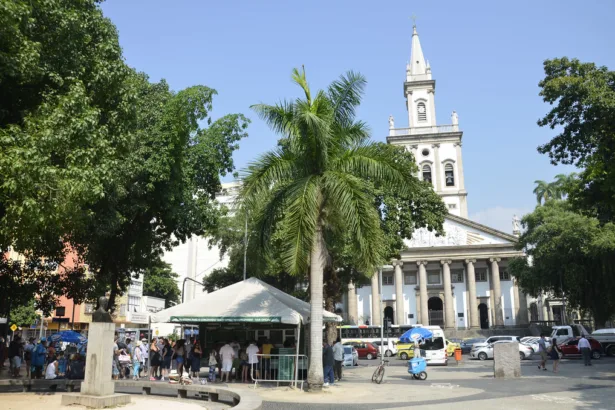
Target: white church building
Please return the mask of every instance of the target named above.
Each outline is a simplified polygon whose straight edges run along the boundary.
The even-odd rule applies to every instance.
[[[411,240],[406,240],[400,259],[392,261],[393,268],[382,272],[382,302],[380,296],[377,274],[373,276],[371,286],[356,287],[349,285],[345,315],[350,324],[380,325],[384,317],[394,324],[409,324],[438,325],[450,329],[473,329],[522,325],[529,324],[527,300],[507,271],[507,263],[510,258],[524,255],[514,247],[518,237],[469,220],[462,155],[462,132],[459,126],[457,114],[453,111],[450,124],[441,125],[436,121],[435,98],[435,81],[432,76],[431,68],[424,56],[415,26],[412,38],[411,58],[406,70],[406,78],[403,86],[408,115],[408,128],[395,128],[394,119],[390,116],[387,143],[401,146],[414,154],[419,170],[418,177],[431,183],[446,205],[449,213],[444,222],[445,235],[438,237],[424,228],[416,231]],[[516,233],[518,235],[517,221],[513,221]]]

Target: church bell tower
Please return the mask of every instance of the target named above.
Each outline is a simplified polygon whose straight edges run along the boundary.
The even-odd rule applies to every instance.
[[[406,67],[406,77],[403,88],[408,114],[408,128],[395,128],[393,118],[389,117],[389,135],[386,142],[395,145],[401,145],[414,154],[419,170],[419,178],[430,182],[434,189],[442,198],[451,214],[468,218],[467,197],[464,180],[461,146],[463,132],[459,129],[457,112],[453,111],[451,115],[451,123],[446,125],[438,125],[436,121],[435,98],[435,87],[436,83],[432,76],[431,68],[423,53],[416,26],[414,24],[411,45],[410,60]]]

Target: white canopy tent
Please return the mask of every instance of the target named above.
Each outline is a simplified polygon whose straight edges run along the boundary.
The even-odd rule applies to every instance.
[[[295,325],[309,322],[310,304],[300,300],[273,287],[256,278],[250,278],[244,281],[239,282],[211,293],[205,294],[187,302],[172,307],[151,315],[151,323],[196,323],[229,322],[272,323]],[[323,320],[327,322],[342,322],[341,316],[323,310]]]

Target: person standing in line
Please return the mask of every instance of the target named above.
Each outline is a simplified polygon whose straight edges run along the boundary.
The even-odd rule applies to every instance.
[[[222,347],[219,352],[222,362],[222,375],[221,380],[223,383],[226,376],[226,382],[229,383],[230,381],[230,372],[231,372],[234,355],[234,351],[230,344],[226,343]]]
[[[342,378],[342,367],[344,356],[344,349],[341,343],[341,339],[338,337],[333,347],[334,361],[335,359],[334,374],[335,378],[340,382]]]
[[[131,351],[132,355],[133,373],[133,380],[137,381],[139,379],[140,367],[142,360],[141,340],[137,340],[135,344],[135,346],[132,352]]]
[[[201,364],[202,350],[200,344],[198,340],[196,340],[193,347],[191,351],[191,361],[190,359],[191,364],[190,368],[192,372],[193,377],[198,380],[200,373]]]
[[[215,382],[216,378],[217,367],[218,361],[217,361],[215,349],[212,348],[210,352],[208,364],[209,366],[208,378],[211,383]]]
[[[271,380],[271,352],[274,346],[271,343],[269,339],[267,339],[261,348],[263,356],[262,357],[262,363],[261,368],[264,374],[265,380]]]
[[[551,349],[549,353],[550,358],[553,360],[553,371],[554,373],[558,373],[558,365],[559,365],[562,353],[558,346],[557,345],[557,341],[555,337],[553,337],[551,343]]]
[[[538,342],[539,350],[538,352],[541,358],[541,362],[538,366],[539,371],[541,368],[546,371],[546,364],[548,356],[547,355],[547,350],[545,338],[546,336],[543,332],[543,335],[542,333]]]
[[[323,344],[323,362],[324,378],[324,382],[323,387],[333,386],[335,382],[334,374],[333,369],[335,363],[333,350],[331,346],[325,341]]]
[[[19,336],[15,336],[9,345],[8,350],[8,356],[10,364],[10,372],[11,376],[17,378],[21,377],[20,372],[22,361],[23,353],[21,339]]]
[[[241,349],[240,352],[241,377],[242,384],[243,383],[247,383],[248,381],[248,369],[249,365],[248,360],[248,355],[245,349]]]
[[[140,350],[141,348],[141,361],[140,368],[139,377],[141,377],[141,372],[145,372],[145,376],[148,377],[147,370],[148,369],[147,365],[149,357],[149,347],[147,341],[145,338],[141,340]]]
[[[149,351],[149,356],[151,368],[150,381],[155,381],[159,379],[159,372],[158,370],[161,364],[161,357],[158,345],[158,340],[154,337],[151,342],[151,345]]]
[[[588,340],[585,336],[586,335],[582,335],[578,342],[578,347],[580,350],[584,361],[584,365],[587,366],[592,366],[591,361],[591,346]]]
[[[43,370],[47,354],[47,350],[45,344],[47,343],[43,337],[36,346],[33,351],[32,358],[33,378],[39,379],[43,377]]]
[[[185,345],[185,338],[177,341],[173,349],[174,354],[177,367],[177,372],[180,378],[183,377],[186,350]]]
[[[170,344],[168,339],[165,338],[163,341],[162,358],[163,358],[162,369],[162,380],[168,379],[170,371],[172,358],[173,354],[172,348]]]
[[[26,363],[26,367],[27,377],[31,378],[32,355],[35,347],[34,343],[35,339],[31,337],[28,341],[24,348],[24,359]]]
[[[256,376],[256,379],[260,379],[260,372],[258,366],[258,358],[257,353],[258,355],[259,350],[256,344],[256,341],[252,341],[246,350],[248,357],[248,363],[250,370],[250,377],[253,381],[254,376]]]
[[[50,362],[47,366],[45,373],[45,379],[47,380],[58,379],[63,378],[58,375],[58,364],[57,360],[53,359],[52,358]]]

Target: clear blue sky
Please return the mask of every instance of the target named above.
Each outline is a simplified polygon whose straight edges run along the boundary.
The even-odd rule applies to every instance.
[[[252,119],[248,137],[234,157],[239,168],[275,145],[277,138],[249,109],[249,105],[260,102],[273,103],[283,98],[295,98],[299,93],[290,81],[291,68],[305,65],[311,86],[321,88],[347,70],[357,70],[367,77],[368,85],[359,116],[371,126],[374,140],[384,141],[388,130],[388,115],[394,115],[397,127],[407,126],[403,89],[406,62],[409,58],[412,27],[410,16],[415,14],[422,47],[437,83],[436,101],[438,124],[448,124],[451,110],[457,110],[461,128],[464,132],[463,156],[470,217],[510,233],[512,214],[530,211],[534,206],[533,181],[537,179],[551,180],[555,174],[573,170],[550,165],[548,158],[537,153],[536,147],[550,139],[556,131],[539,128],[535,123],[549,108],[538,96],[543,59],[563,56],[574,57],[615,69],[615,54],[613,50],[615,5],[614,1],[439,1],[420,2],[398,1],[269,1],[107,0],[102,6],[104,12],[119,28],[120,40],[128,64],[148,73],[152,80],[166,79],[175,90],[200,83],[215,88],[219,94],[214,101],[214,117],[239,111]]]

